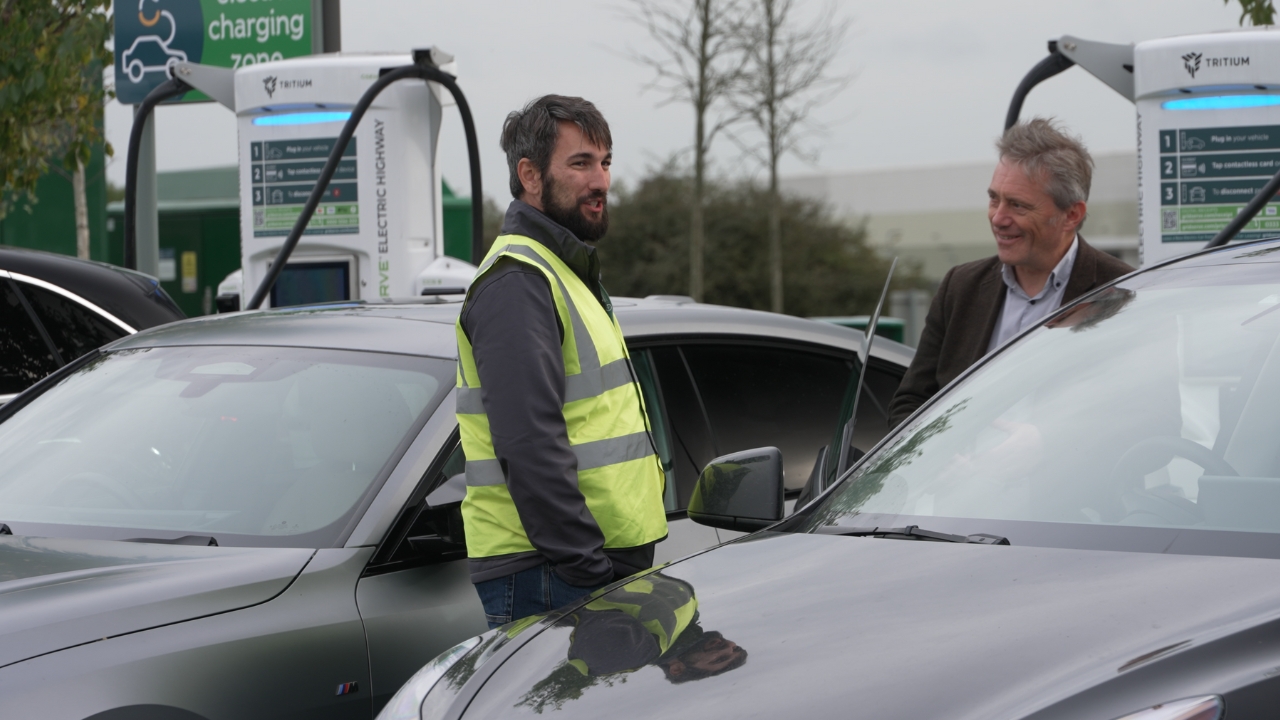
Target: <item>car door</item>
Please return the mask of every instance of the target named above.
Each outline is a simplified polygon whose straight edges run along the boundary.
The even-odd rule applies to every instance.
[[[443,650],[488,629],[483,608],[470,580],[459,505],[465,493],[465,481],[461,476],[465,463],[455,424],[448,424],[453,430],[414,488],[356,585],[356,602],[363,620],[368,646],[373,707],[375,715],[410,676]],[[453,401],[447,401],[439,412],[453,413]]]

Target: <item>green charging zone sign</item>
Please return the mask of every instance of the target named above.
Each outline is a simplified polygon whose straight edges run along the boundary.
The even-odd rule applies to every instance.
[[[1280,169],[1280,126],[1240,126],[1167,130],[1160,130],[1160,221],[1162,242],[1202,242],[1210,240],[1231,221]],[[1254,219],[1243,227],[1236,239],[1243,240],[1274,236],[1280,229],[1280,198],[1273,198]]]
[[[158,85],[169,78],[168,67],[183,61],[230,68],[313,54],[313,0],[137,0],[137,9],[134,13],[134,0],[126,0],[115,7],[115,73],[117,97],[124,104],[138,104]],[[197,102],[210,100],[202,93],[193,90],[174,102]]]

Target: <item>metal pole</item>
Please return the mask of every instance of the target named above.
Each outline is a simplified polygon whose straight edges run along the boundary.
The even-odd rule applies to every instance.
[[[145,124],[139,139],[138,166],[136,181],[136,246],[135,269],[158,278],[159,271],[158,210],[158,198],[156,168],[155,113],[148,113],[144,120]]]
[[[321,0],[323,19],[323,30],[322,47],[324,53],[333,53],[341,51],[341,23],[340,0]]]

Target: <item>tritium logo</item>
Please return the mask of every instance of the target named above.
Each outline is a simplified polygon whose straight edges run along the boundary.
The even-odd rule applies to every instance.
[[[1202,66],[1206,69],[1216,69],[1247,66],[1251,66],[1251,58],[1247,56],[1235,56],[1205,57],[1200,53],[1188,53],[1180,57],[1184,63],[1184,67],[1193,79]]]
[[[308,88],[312,87],[313,83],[312,79],[288,80],[280,80],[274,75],[263,79],[264,88],[270,98],[272,98],[276,90],[294,90]]]
[[[1194,79],[1196,72],[1200,69],[1202,53],[1187,53],[1180,58],[1184,61],[1184,66],[1190,76]]]

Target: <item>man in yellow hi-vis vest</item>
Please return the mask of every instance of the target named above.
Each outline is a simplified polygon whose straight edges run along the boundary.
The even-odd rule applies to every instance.
[[[456,325],[459,348],[457,412],[466,464],[467,494],[462,507],[471,574],[491,627],[559,607],[652,564],[654,545],[667,535],[662,495],[664,474],[654,448],[641,395],[608,295],[601,285],[595,244],[606,232],[612,142],[607,122],[593,104],[582,99],[551,95],[539,98],[506,118],[501,143],[508,160],[512,201],[501,231],[477,272]]]

